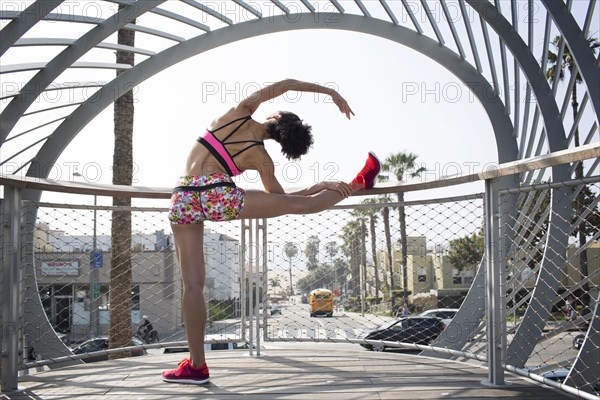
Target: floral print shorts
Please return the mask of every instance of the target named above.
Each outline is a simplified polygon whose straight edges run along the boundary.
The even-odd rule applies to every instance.
[[[229,221],[237,218],[243,208],[245,196],[245,191],[237,187],[229,175],[222,173],[217,173],[205,176],[184,176],[179,178],[173,191],[168,218],[172,224],[193,224],[205,221]]]

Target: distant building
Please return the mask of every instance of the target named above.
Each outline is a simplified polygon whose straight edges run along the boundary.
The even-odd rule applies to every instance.
[[[427,293],[434,291],[437,295],[439,307],[455,307],[460,304],[468,291],[473,280],[478,266],[466,266],[460,271],[452,267],[445,259],[446,258],[439,245],[434,246],[433,251],[428,249],[426,236],[408,236],[407,241],[407,277],[408,285],[407,290],[410,294]],[[392,256],[394,276],[394,285],[396,290],[402,290],[403,280],[401,247],[397,245],[392,250]],[[377,255],[379,266],[380,280],[389,279],[389,264],[385,249],[381,249]],[[371,284],[371,294],[374,290]],[[372,276],[369,281],[373,281]]]
[[[407,290],[412,294],[423,293],[434,291],[437,295],[439,307],[455,307],[460,304],[468,292],[475,276],[479,265],[466,265],[460,270],[453,268],[439,245],[434,246],[432,251],[427,250],[427,241],[425,236],[418,237],[407,237],[407,262],[408,284]],[[567,249],[567,264],[562,278],[560,291],[571,288],[581,281],[582,277],[579,268],[579,256],[577,252],[578,248],[572,245]],[[597,298],[600,285],[600,276],[597,272],[600,268],[600,241],[594,241],[587,250],[588,262],[588,273],[590,277],[590,294],[593,298]],[[402,290],[403,277],[401,269],[401,250],[399,246],[395,246],[392,252],[394,277],[394,285],[397,290]],[[514,282],[523,285],[525,290],[534,288],[537,276],[535,271],[530,268],[524,268]],[[389,265],[385,250],[380,250],[377,255],[379,266],[380,282],[389,278]],[[369,294],[374,296],[374,278],[372,268],[368,268],[370,275],[368,282],[370,286]]]
[[[95,291],[99,305],[99,325],[97,330],[99,334],[107,334],[109,319],[109,279],[111,257],[110,236],[100,234],[96,239],[96,247],[100,256],[92,257],[93,238],[88,236],[68,235],[64,232],[50,229],[47,224],[37,224],[35,232],[35,247],[36,277],[43,306],[50,321],[57,331],[70,333],[72,339],[89,336],[91,315],[90,308],[92,292],[91,271],[95,264],[99,273]],[[177,266],[172,237],[160,230],[152,234],[132,234],[132,329],[135,330],[142,315],[147,315],[161,338],[181,329],[183,322],[181,309],[182,287],[179,270]],[[240,279],[239,242],[235,239],[206,229],[204,233],[206,272],[205,300],[221,300],[240,298]]]

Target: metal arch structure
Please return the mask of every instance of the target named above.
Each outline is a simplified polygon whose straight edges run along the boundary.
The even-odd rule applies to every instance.
[[[493,126],[500,163],[573,147],[573,132],[584,132],[583,145],[597,137],[600,117],[600,64],[585,40],[598,13],[597,0],[591,0],[583,17],[578,20],[571,10],[574,1],[550,0],[502,1],[470,0],[328,1],[264,1],[262,5],[238,0],[227,2],[184,0],[167,2],[163,0],[117,0],[95,1],[107,15],[90,17],[71,9],[64,0],[36,0],[24,9],[1,9],[0,19],[8,21],[0,32],[0,78],[36,71],[34,75],[21,81],[18,89],[8,90],[2,85],[0,123],[0,166],[3,171],[44,178],[73,138],[102,111],[128,90],[177,63],[208,50],[247,38],[284,31],[304,29],[336,29],[369,34],[390,40],[419,52],[444,67],[464,83],[480,101]],[[508,364],[523,367],[539,339],[556,293],[557,277],[564,266],[568,235],[571,193],[553,197],[553,219],[550,224],[552,252],[544,255],[538,284],[524,318],[505,354]],[[546,55],[555,34],[565,38],[558,51],[559,70],[563,53],[568,50],[576,61],[583,84],[577,90],[584,95],[579,114],[571,119],[566,116],[570,96],[578,82],[573,75],[565,90],[559,91],[558,80],[549,85],[545,77]],[[94,95],[78,103],[36,108],[36,101],[51,90],[85,89],[98,88]],[[475,327],[483,317],[484,302],[483,286],[474,285],[468,296],[473,300],[463,308],[452,324]],[[111,36],[122,27],[167,40],[154,48],[128,48],[111,42]],[[48,21],[93,25],[90,30],[78,37],[66,39],[58,32],[42,37],[29,36],[29,31]],[[115,64],[112,60],[98,58],[97,62],[82,62],[78,60],[98,49],[118,49],[131,51],[148,58],[133,67]],[[59,46],[64,49],[51,59],[20,64],[12,62],[13,50],[34,49],[42,46]],[[58,80],[63,72],[80,67],[87,68],[90,78],[87,83],[72,86]],[[93,79],[95,71],[106,68],[126,71],[106,84]],[[556,180],[568,180],[571,170],[565,166],[546,171]],[[131,23],[133,19],[169,18],[170,23],[151,26]],[[461,349],[466,341],[453,341],[442,335],[437,342],[452,349]],[[544,21],[541,52],[536,43],[536,24],[533,17]],[[18,132],[19,122],[29,120],[34,114],[37,126]],[[585,166],[587,177],[597,173],[598,161]],[[519,180],[526,183],[541,178],[525,173]],[[183,26],[194,33],[182,38],[176,28]],[[508,188],[515,184],[514,180],[502,180],[499,188]],[[4,151],[13,140],[23,144],[19,147]],[[30,200],[40,199],[41,193],[28,193]],[[57,109],[71,111],[56,118]],[[521,8],[526,12],[525,22],[518,12]],[[484,279],[481,269],[476,280]]]

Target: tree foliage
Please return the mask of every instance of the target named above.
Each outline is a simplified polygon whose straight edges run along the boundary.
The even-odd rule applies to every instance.
[[[467,236],[456,239],[450,241],[450,244],[447,259],[454,269],[461,271],[467,267],[471,267],[478,264],[482,259],[484,251],[484,241],[482,231]]]
[[[576,228],[571,235],[577,237],[581,232],[586,238],[597,234],[600,227],[600,210],[599,205],[596,201],[598,194],[592,191],[589,186],[584,186],[579,197],[581,202],[580,206],[581,210],[582,218],[579,219],[576,207],[577,203],[573,202],[574,215],[572,220],[572,224],[576,224]]]
[[[298,246],[293,242],[286,242],[284,246],[284,253],[286,256],[288,260],[292,260],[298,255],[299,251]]]
[[[308,238],[306,243],[304,252],[307,258],[307,266],[309,270],[317,269],[318,265],[318,259],[320,243],[319,236],[313,235]]]

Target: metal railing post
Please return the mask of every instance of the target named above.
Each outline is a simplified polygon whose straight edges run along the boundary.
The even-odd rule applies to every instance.
[[[504,371],[502,363],[503,347],[502,313],[503,308],[502,284],[501,279],[503,275],[500,268],[501,262],[500,227],[498,179],[486,179],[485,184],[484,221],[484,235],[486,266],[486,297],[487,337],[488,375],[488,381],[482,381],[484,385],[505,386]]]
[[[248,298],[248,305],[245,310],[248,314],[248,333],[249,353],[250,357],[255,355],[254,349],[256,346],[256,356],[261,356],[261,328],[264,329],[263,337],[266,337],[266,330],[267,322],[266,315],[267,311],[266,302],[261,299],[261,288],[263,293],[263,297],[267,296],[266,275],[266,270],[267,266],[266,259],[266,219],[257,220],[252,218],[251,220],[242,220],[242,283],[242,298],[245,303]],[[242,322],[242,330],[245,330],[245,326],[244,319],[247,315],[243,311]],[[263,312],[263,322],[261,325],[260,310],[261,304]],[[248,270],[246,273],[246,261]],[[245,296],[243,291],[246,290]]]
[[[268,223],[266,218],[263,218],[258,225],[257,230],[257,243],[258,241],[258,230],[262,230],[260,249],[260,254],[262,262],[261,264],[262,268],[262,284],[264,300],[263,305],[263,310],[262,327],[263,331],[262,338],[263,342],[267,340],[267,335],[268,319],[270,315],[269,307],[268,288],[268,260],[267,231]],[[260,348],[258,348],[258,353],[260,356]]]
[[[255,239],[251,241],[251,247],[254,251],[252,255],[251,266],[252,264],[252,280],[254,311],[255,331],[254,342],[256,345],[256,355],[260,357],[260,305],[262,305],[260,294],[260,249],[258,244],[259,232],[259,225],[258,220],[252,220],[254,227],[254,233],[251,237]],[[265,311],[263,306],[263,308],[263,314]]]
[[[20,328],[19,323],[19,302],[21,290],[20,239],[21,199],[21,190],[10,186],[4,186],[3,214],[2,273],[2,292],[1,296],[2,306],[2,329],[0,367],[1,392],[10,392],[18,390],[18,345]]]

